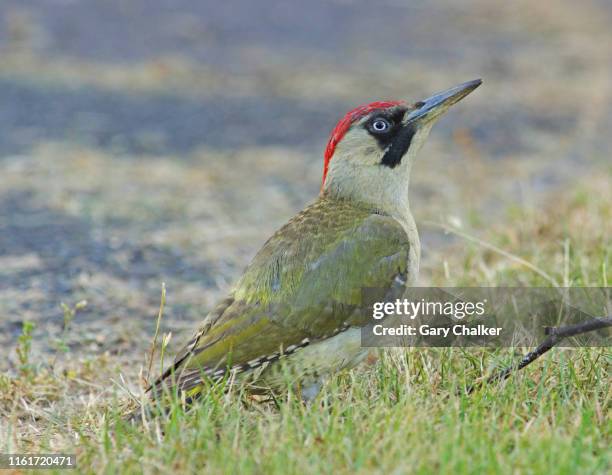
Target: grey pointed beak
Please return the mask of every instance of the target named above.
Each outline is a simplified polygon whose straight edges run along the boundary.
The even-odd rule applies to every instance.
[[[408,114],[404,121],[407,124],[419,122],[428,122],[443,114],[446,110],[469,94],[482,83],[482,79],[476,79],[461,84],[432,96],[423,101],[417,102],[415,105],[416,108]]]

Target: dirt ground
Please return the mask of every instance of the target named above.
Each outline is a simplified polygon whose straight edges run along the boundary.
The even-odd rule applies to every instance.
[[[323,1],[297,2],[269,1],[264,6],[243,0],[224,2],[184,0],[4,0],[0,5],[0,313],[0,370],[14,369],[15,345],[25,320],[36,323],[34,351],[43,360],[53,353],[52,341],[62,330],[65,305],[88,302],[76,315],[67,339],[74,359],[108,352],[124,359],[127,373],[134,374],[152,335],[163,281],[168,293],[162,331],[173,331],[172,347],[180,343],[237,276],[269,234],[318,193],[324,144],[337,119],[349,108],[372,99],[418,99],[465,80],[482,77],[484,85],[439,122],[415,167],[411,200],[417,222],[500,222],[512,206],[536,207],[553,194],[596,174],[609,174],[612,135],[612,3],[602,0],[575,2],[560,0],[500,2],[481,0],[410,2]],[[452,239],[438,230],[423,225],[423,284],[441,263],[437,256]]]

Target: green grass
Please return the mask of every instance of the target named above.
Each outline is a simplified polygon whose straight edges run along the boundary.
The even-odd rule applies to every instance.
[[[177,400],[167,416],[151,420],[143,426],[132,426],[121,421],[126,399],[118,373],[122,366],[109,355],[94,359],[68,359],[61,368],[28,361],[28,334],[23,335],[20,345],[21,372],[14,377],[0,376],[0,452],[76,452],[80,469],[85,472],[216,473],[609,473],[612,468],[610,371],[612,356],[609,348],[556,349],[502,384],[486,385],[469,396],[462,390],[479,378],[517,359],[520,350],[446,349],[413,349],[385,351],[357,369],[337,375],[324,389],[319,399],[309,407],[301,404],[291,392],[275,403],[257,402],[241,394],[213,389],[194,407],[185,412]],[[503,226],[490,229],[482,226],[462,231],[490,244],[486,246],[462,240],[427,271],[433,285],[550,285],[543,276],[492,249],[497,248],[526,260],[560,284],[578,286],[605,286],[609,281],[611,204],[610,193],[605,179],[592,181],[589,189],[579,189],[555,198],[546,209],[539,211],[513,210]]]

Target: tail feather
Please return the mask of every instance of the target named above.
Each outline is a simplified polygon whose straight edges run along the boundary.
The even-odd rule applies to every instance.
[[[228,372],[227,369],[219,369],[185,370],[181,368],[177,368],[178,364],[175,364],[165,371],[152,383],[146,388],[145,393],[148,396],[149,402],[157,403],[161,406],[163,411],[171,405],[168,402],[170,398],[177,397],[187,405],[190,405],[202,396],[204,388],[209,384],[215,384],[222,380]],[[146,403],[135,408],[124,417],[124,421],[132,423],[142,421],[142,416],[149,417],[152,415],[151,405]]]

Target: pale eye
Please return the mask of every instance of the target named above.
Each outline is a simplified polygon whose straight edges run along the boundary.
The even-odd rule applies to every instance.
[[[387,131],[391,128],[391,124],[390,123],[387,119],[383,118],[377,118],[372,122],[371,127],[372,131],[378,133],[383,133]]]

